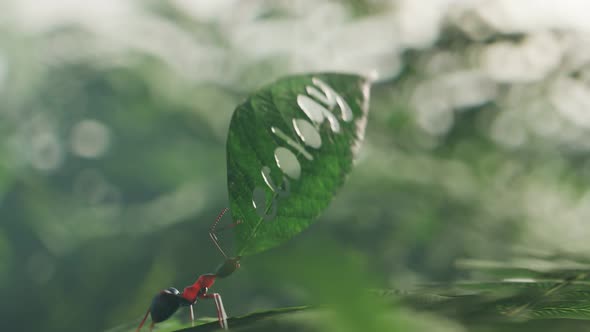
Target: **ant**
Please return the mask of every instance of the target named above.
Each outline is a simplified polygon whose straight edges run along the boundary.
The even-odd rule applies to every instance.
[[[171,316],[182,306],[189,306],[191,322],[194,326],[194,316],[193,305],[200,299],[215,299],[218,318],[221,328],[228,329],[227,316],[222,302],[221,297],[218,293],[208,294],[209,287],[212,287],[217,278],[224,278],[230,275],[240,267],[240,256],[229,258],[219,244],[215,230],[218,223],[223,216],[228,210],[228,208],[224,208],[210,228],[209,235],[214,244],[225,259],[225,262],[218,268],[214,274],[206,274],[199,276],[194,284],[186,287],[181,294],[175,287],[170,287],[159,292],[153,299],[151,304],[136,331],[139,332],[144,324],[148,315],[151,315],[152,321],[150,328],[151,332],[155,324],[166,320]],[[221,230],[233,227],[242,222],[238,221],[225,227]]]

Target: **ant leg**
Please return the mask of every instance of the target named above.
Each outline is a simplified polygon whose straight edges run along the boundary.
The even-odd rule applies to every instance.
[[[224,257],[225,259],[229,258],[219,244],[219,242],[217,236],[218,231],[216,229],[217,225],[225,213],[229,210],[228,208],[224,208],[218,216],[212,225],[209,232],[209,235],[214,244],[220,252]],[[221,231],[231,228],[232,228],[241,223],[241,219],[231,224],[224,226],[219,229]]]
[[[225,329],[226,331],[228,328],[227,319],[227,315],[225,311],[221,297],[218,293],[214,293],[213,295],[216,303],[216,305],[218,312],[218,317],[220,324],[221,328]]]
[[[206,298],[211,299],[212,297],[215,301],[217,311],[218,315],[218,318],[221,328],[226,330],[228,329],[227,316],[226,312],[223,305],[220,294],[216,293],[212,293],[214,294],[205,294],[200,297],[202,298]]]
[[[230,229],[242,223],[242,220],[239,220],[235,222],[227,225],[225,225],[218,229],[216,233],[218,233],[220,231],[224,231],[228,229]]]
[[[214,244],[223,256],[227,259],[228,257],[219,244],[217,238],[215,229],[218,223],[223,216],[228,210],[228,208],[224,208],[218,216],[212,225],[210,229],[209,235]]]
[[[149,307],[146,313],[141,322],[136,330],[136,332],[139,332],[144,324],[150,312],[150,311]]]
[[[213,224],[209,230],[209,236],[213,242],[213,243],[217,248],[226,260],[227,259],[229,258],[225,253],[219,244],[219,239],[217,239],[217,230],[215,229],[217,225],[223,216],[223,215],[230,209],[226,208],[222,210],[221,211],[213,223]],[[238,221],[222,227],[218,230],[223,231],[227,229],[235,227],[237,225],[243,223],[241,222],[243,221],[239,220]]]

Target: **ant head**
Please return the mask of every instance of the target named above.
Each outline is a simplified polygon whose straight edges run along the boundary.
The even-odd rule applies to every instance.
[[[216,276],[220,278],[224,278],[230,275],[240,267],[240,261],[241,257],[237,255],[237,257],[227,259],[223,264],[218,267],[216,272]]]
[[[180,293],[177,289],[173,287],[169,287],[158,294],[153,298],[150,308],[150,312],[153,322],[156,323],[163,321],[167,319],[178,310],[179,306],[182,304],[184,299],[179,295]]]

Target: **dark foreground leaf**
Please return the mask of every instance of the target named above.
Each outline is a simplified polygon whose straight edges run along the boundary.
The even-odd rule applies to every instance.
[[[309,309],[309,307],[303,306],[298,307],[293,307],[277,309],[254,313],[242,316],[234,317],[228,319],[228,325],[232,331],[256,330],[261,331],[265,331],[266,329],[260,327],[270,324],[274,324],[275,331],[284,331],[288,327],[284,326],[282,329],[278,329],[278,324],[273,322],[280,320],[289,321],[283,317],[289,314],[289,315]],[[217,320],[212,322],[193,327],[177,330],[177,332],[195,332],[218,331],[222,331]]]
[[[242,222],[236,227],[237,253],[242,256],[256,253],[278,245],[305,229],[325,209],[351,169],[353,160],[359,149],[365,131],[370,86],[367,79],[356,75],[340,74],[314,74],[288,77],[282,79],[258,91],[237,108],[231,120],[227,143],[227,163],[229,199],[233,220]]]

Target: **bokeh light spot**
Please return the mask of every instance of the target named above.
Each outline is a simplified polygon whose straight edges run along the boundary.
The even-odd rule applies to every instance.
[[[102,156],[108,149],[110,142],[110,131],[105,125],[98,121],[94,120],[83,120],[75,125],[72,129],[71,142],[71,148],[73,153],[81,157],[88,158],[97,158]]]

